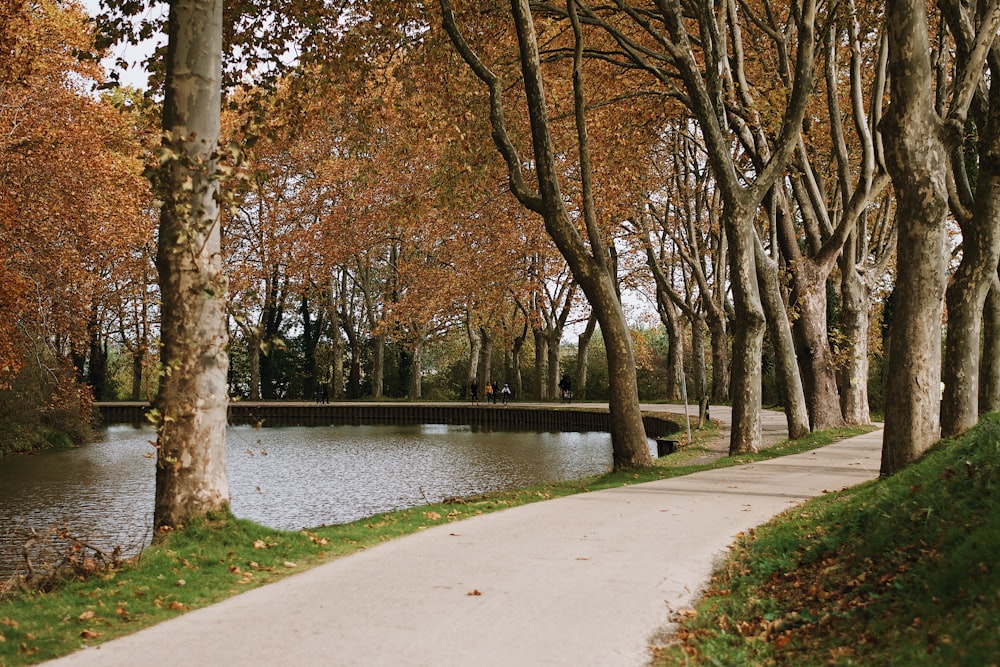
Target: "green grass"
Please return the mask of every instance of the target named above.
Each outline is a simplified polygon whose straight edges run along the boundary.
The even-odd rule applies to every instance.
[[[1000,454],[1000,414],[995,412],[959,440],[942,441],[914,465],[893,476],[812,500],[749,534],[738,543],[697,608],[684,613],[676,643],[660,653],[655,665],[967,665],[976,667],[1000,664]]]
[[[551,498],[677,476],[711,468],[735,465],[810,449],[863,432],[867,429],[841,429],[820,433],[794,443],[781,443],[761,453],[722,458],[711,464],[691,465],[687,461],[706,452],[705,442],[719,436],[714,427],[694,433],[696,441],[648,469],[604,474],[596,477],[462,499],[382,514],[352,523],[297,532],[278,531],[222,514],[175,532],[145,550],[139,558],[114,571],[84,579],[68,579],[48,593],[21,592],[0,603],[0,667],[33,664],[130,633],[188,611],[202,607],[315,565],[431,526]]]

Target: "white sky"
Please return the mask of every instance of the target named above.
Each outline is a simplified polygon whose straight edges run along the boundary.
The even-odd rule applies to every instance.
[[[118,58],[125,60],[129,65],[128,69],[119,71],[120,82],[124,85],[129,85],[144,91],[148,86],[148,74],[142,64],[156,48],[158,41],[154,39],[143,43],[139,45],[119,44],[113,47],[109,56],[104,61],[105,68],[110,72],[116,69],[115,64]],[[81,0],[86,11],[93,17],[101,12],[100,0]],[[156,13],[165,12],[167,8],[166,4],[161,3],[149,11]]]

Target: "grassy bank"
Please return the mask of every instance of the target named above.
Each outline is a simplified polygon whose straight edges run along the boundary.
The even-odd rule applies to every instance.
[[[894,476],[808,502],[746,536],[733,551],[697,608],[684,613],[678,644],[661,653],[656,665],[997,665],[1000,661],[1000,454],[1000,414],[991,415],[958,441],[942,441],[916,464]]]
[[[19,593],[0,604],[0,667],[32,664],[117,637],[324,562],[431,526],[528,503],[566,495],[666,478],[714,467],[732,465],[803,451],[855,434],[858,430],[840,430],[816,434],[804,441],[781,444],[759,454],[723,458],[710,465],[691,466],[686,462],[706,451],[703,441],[719,435],[710,430],[697,434],[695,443],[647,470],[602,475],[597,477],[481,496],[383,514],[349,524],[295,532],[278,531],[222,515],[170,535],[166,540],[149,548],[136,561],[101,575],[81,580],[67,580],[50,593]]]

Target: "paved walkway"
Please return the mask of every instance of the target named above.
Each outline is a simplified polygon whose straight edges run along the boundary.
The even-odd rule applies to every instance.
[[[804,499],[872,479],[879,474],[880,430],[805,454],[667,480],[556,499],[443,525],[366,550],[92,649],[88,649],[48,664],[65,666],[286,665],[498,666],[515,665],[619,666],[644,665],[649,659],[648,645],[666,630],[672,612],[692,605],[716,563],[739,532],[749,530]],[[723,421],[728,415],[714,406],[712,417]]]

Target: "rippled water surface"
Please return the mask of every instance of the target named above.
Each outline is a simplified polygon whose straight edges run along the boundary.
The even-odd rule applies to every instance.
[[[597,474],[611,468],[610,436],[606,433],[485,432],[461,426],[418,425],[410,426],[231,427],[227,440],[228,470],[233,514],[274,528],[293,529],[346,522],[385,511],[439,501],[448,496],[463,496]],[[21,564],[21,546],[31,528],[42,531],[67,524],[75,535],[86,537],[104,549],[120,545],[132,553],[150,541],[154,487],[153,432],[148,429],[112,427],[103,441],[75,450],[6,458],[0,465],[0,576],[7,576]]]

